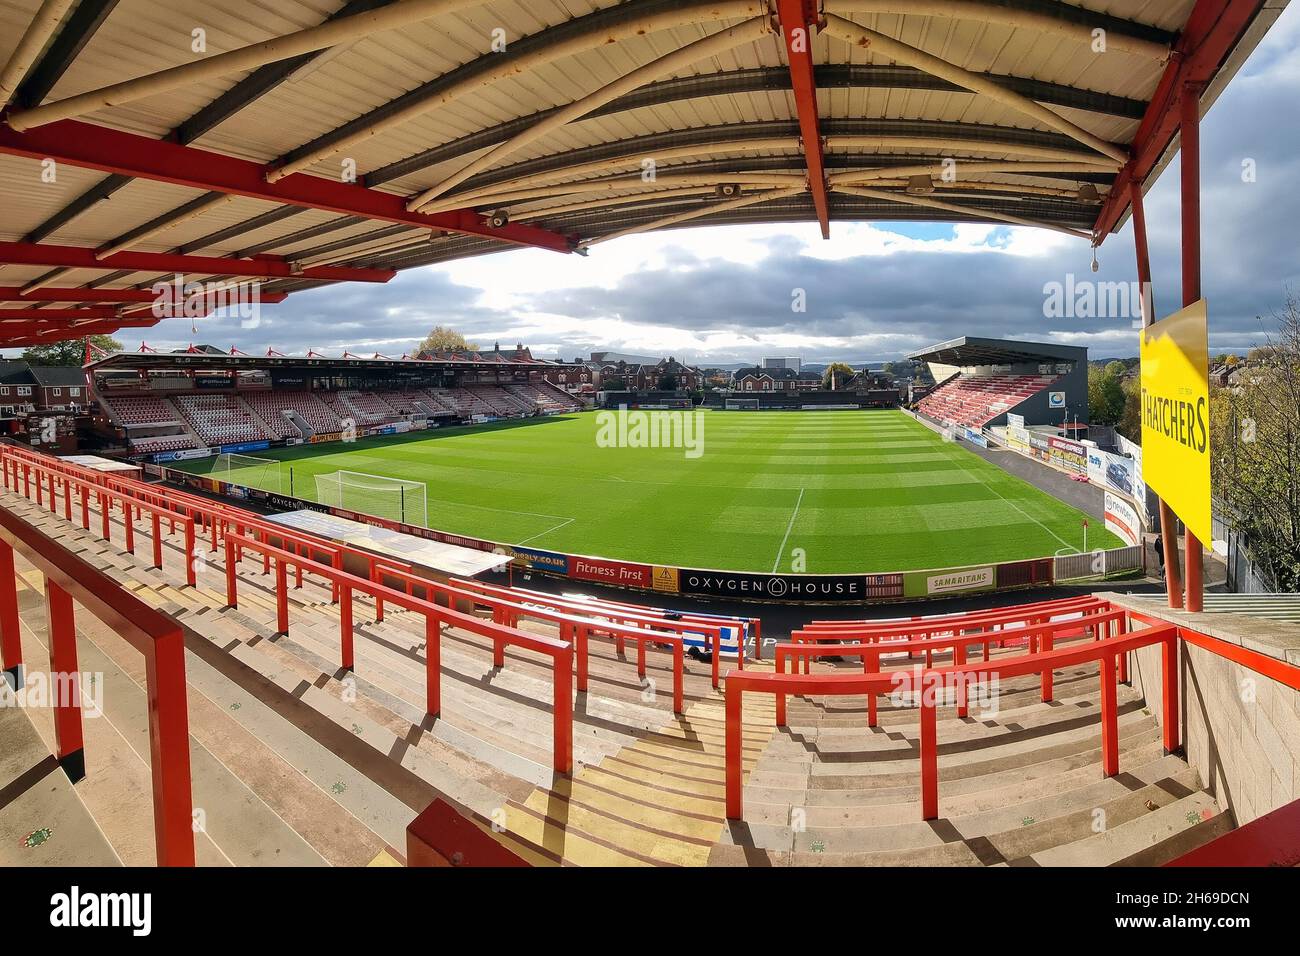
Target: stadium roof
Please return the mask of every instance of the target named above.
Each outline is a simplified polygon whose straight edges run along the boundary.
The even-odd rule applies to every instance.
[[[568,252],[631,233],[703,224],[809,221],[899,219],[1031,223],[1090,237],[1115,229],[1127,210],[1129,182],[1141,184],[1168,159],[1185,87],[1207,107],[1282,9],[1287,0],[816,0],[227,0],[216,15],[207,0],[0,0],[0,168],[0,344],[16,345],[154,324],[149,286],[160,277],[257,279],[268,297],[340,280],[386,281],[399,269],[521,246]]]
[[[313,353],[305,356],[280,355],[262,356],[201,351],[183,352],[133,352],[115,353],[92,363],[87,367],[95,371],[134,372],[151,369],[184,369],[196,371],[265,370],[328,372],[449,369],[478,371],[566,367],[572,367],[570,363],[541,359],[488,362],[458,358],[364,358],[355,356],[333,357]]]
[[[1087,351],[1086,347],[964,336],[909,353],[908,358],[954,366],[999,365],[1049,360],[1086,361]]]

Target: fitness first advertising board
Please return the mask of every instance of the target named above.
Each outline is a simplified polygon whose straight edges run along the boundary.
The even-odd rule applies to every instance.
[[[699,596],[756,600],[825,602],[863,602],[867,595],[865,575],[787,575],[689,569],[679,569],[679,593]]]

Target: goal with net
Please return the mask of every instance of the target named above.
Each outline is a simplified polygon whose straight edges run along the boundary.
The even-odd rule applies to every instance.
[[[322,504],[409,524],[427,527],[427,486],[422,482],[390,478],[343,470],[315,476],[317,499]]]
[[[760,400],[757,398],[726,398],[724,405],[725,410],[744,410],[757,411],[760,407]]]
[[[277,493],[282,493],[281,474],[281,462],[277,460],[233,453],[222,453],[214,457],[207,476],[231,484]]]

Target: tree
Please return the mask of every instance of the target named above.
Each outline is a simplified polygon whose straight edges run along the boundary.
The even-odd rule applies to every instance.
[[[23,352],[22,358],[34,366],[80,366],[84,363],[86,350],[86,338],[58,341],[47,345],[32,346]],[[89,338],[93,346],[105,352],[119,352],[123,350],[122,344],[108,335],[96,335]]]
[[[842,362],[832,362],[825,369],[822,379],[822,387],[826,389],[837,390],[841,385],[855,374],[854,370],[848,365]]]
[[[1141,445],[1141,390],[1140,381],[1136,379],[1127,379],[1122,382],[1122,388],[1124,401],[1121,415],[1116,425],[1116,431],[1128,439]]]
[[[1282,312],[1276,315],[1279,333],[1264,348],[1251,350],[1251,355],[1262,353],[1274,361],[1237,387],[1215,389],[1211,397],[1212,485],[1231,526],[1241,535],[1247,553],[1281,591],[1300,590],[1300,298],[1288,291]]]
[[[674,391],[678,388],[677,376],[671,373],[667,373],[660,377],[658,384],[659,390],[666,391]]]
[[[1115,426],[1121,419],[1125,410],[1126,399],[1123,376],[1125,369],[1121,362],[1111,362],[1103,370],[1091,365],[1088,370],[1088,393],[1090,422],[1094,424]]]
[[[423,352],[471,351],[478,351],[478,346],[468,342],[462,334],[448,327],[439,325],[433,329],[420,345],[418,351]]]

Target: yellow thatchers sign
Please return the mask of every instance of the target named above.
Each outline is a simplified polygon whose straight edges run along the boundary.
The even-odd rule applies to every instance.
[[[1207,319],[1206,305],[1204,299],[1143,330],[1140,350],[1143,465],[1144,478],[1199,540],[1208,545],[1212,538],[1211,523]]]

